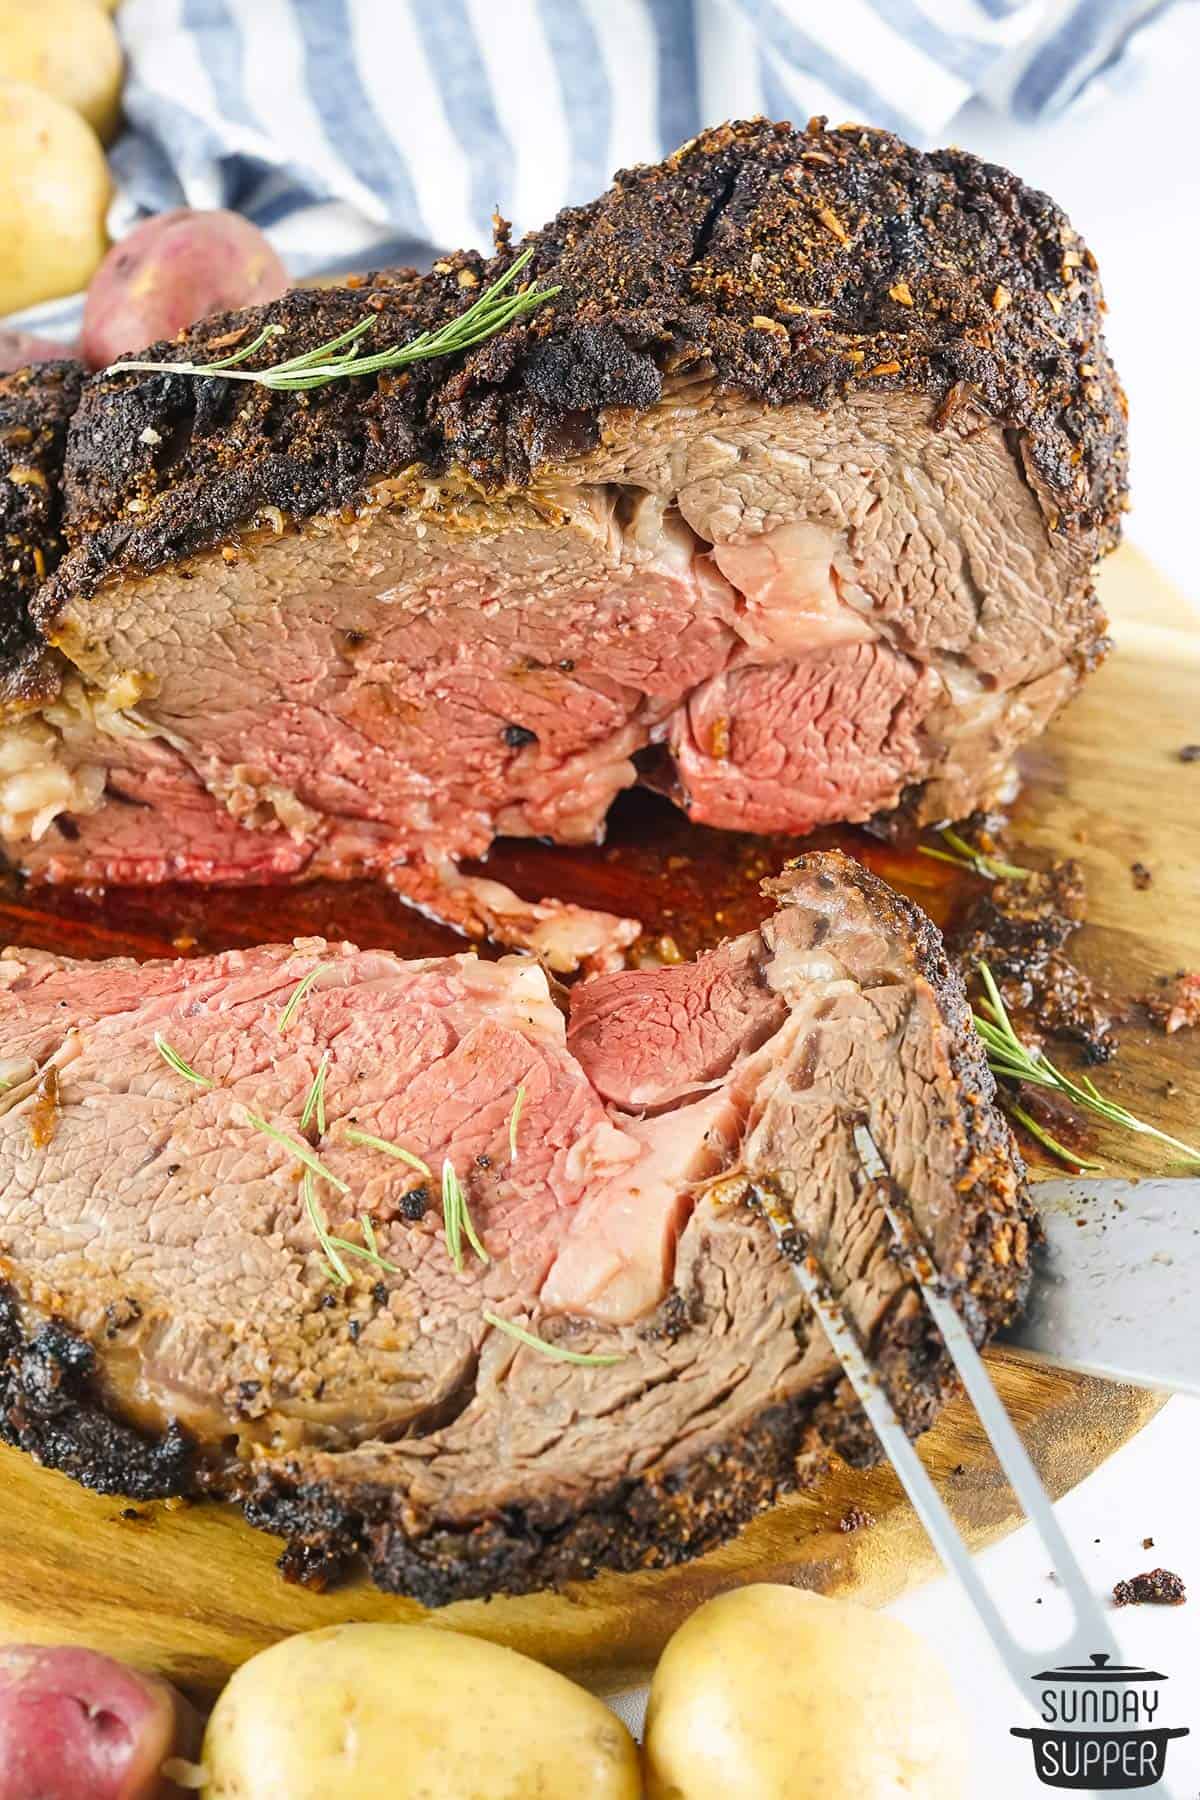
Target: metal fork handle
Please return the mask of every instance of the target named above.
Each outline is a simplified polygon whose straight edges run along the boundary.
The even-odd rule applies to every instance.
[[[1072,1631],[1056,1649],[1035,1649],[1020,1642],[1000,1614],[942,1498],[920,1460],[853,1325],[835,1297],[828,1276],[792,1219],[758,1195],[762,1212],[844,1371],[871,1425],[947,1572],[957,1579],[1023,1699],[1031,1705],[1028,1683],[1038,1664],[1055,1657],[1083,1664],[1095,1653],[1120,1662],[1121,1650],[1056,1518],[1050,1500],[959,1313],[947,1297],[932,1256],[861,1115],[852,1135],[863,1168],[893,1232],[901,1265],[920,1292],[999,1463],[1067,1595],[1072,1611]],[[1160,1800],[1171,1800],[1170,1790],[1160,1781],[1153,1790]]]
[[[946,1308],[955,1322],[949,1333],[960,1341],[946,1344],[1003,1470],[1070,1598],[1074,1619],[1073,1631],[1058,1649],[1036,1651],[1021,1643],[1008,1628],[979,1574],[974,1559],[906,1433],[877,1372],[865,1354],[856,1331],[830,1293],[825,1276],[812,1257],[789,1255],[791,1266],[871,1424],[944,1566],[962,1585],[1010,1675],[1026,1698],[1030,1673],[1038,1661],[1057,1658],[1085,1662],[1092,1651],[1119,1657],[1119,1649],[1057,1522],[1047,1496],[979,1357],[954,1309],[939,1295],[937,1309],[930,1309],[944,1337],[948,1335],[939,1313]]]
[[[947,1572],[959,1582],[1024,1701],[1031,1704],[1027,1683],[1039,1663],[1057,1658],[1085,1663],[1092,1653],[1104,1653],[1119,1664],[1121,1651],[1055,1518],[1052,1506],[982,1361],[956,1311],[923,1275],[923,1257],[911,1271],[941,1332],[1002,1469],[1070,1598],[1074,1629],[1057,1649],[1034,1651],[1017,1640],[998,1611],[951,1516],[901,1424],[877,1372],[865,1354],[856,1331],[829,1291],[827,1279],[814,1258],[800,1253],[791,1234],[777,1232],[779,1242],[871,1424]],[[1172,1800],[1171,1789],[1162,1781],[1142,1792]]]
[[[918,1230],[906,1198],[893,1179],[866,1125],[858,1124],[852,1132],[860,1160],[896,1240],[901,1265],[919,1289],[1001,1467],[1071,1602],[1074,1629],[1053,1655],[1086,1657],[1090,1651],[1118,1654],[1115,1639],[1057,1519],[1041,1481],[957,1309],[947,1297],[934,1261]],[[988,1599],[987,1605],[1003,1636],[1002,1645],[992,1624],[988,1627],[1014,1679],[1013,1657],[1020,1656],[1026,1677],[1030,1660],[1046,1656],[1018,1643]],[[966,1561],[974,1585],[981,1588],[974,1564],[948,1514],[909,1444],[910,1456],[930,1489],[953,1536],[956,1555]],[[946,1552],[935,1538],[935,1546],[945,1562]]]

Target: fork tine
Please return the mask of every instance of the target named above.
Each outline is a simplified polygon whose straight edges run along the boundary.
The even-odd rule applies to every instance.
[[[1028,1682],[1040,1665],[1059,1657],[1084,1662],[1093,1652],[1105,1652],[1116,1663],[1122,1654],[1054,1518],[1051,1505],[981,1361],[956,1312],[947,1346],[1001,1465],[1066,1588],[1074,1613],[1074,1631],[1059,1648],[1034,1651],[1016,1640],[997,1609],[954,1522],[909,1439],[851,1321],[833,1297],[826,1272],[811,1252],[805,1253],[794,1230],[767,1211],[766,1215],[782,1250],[823,1329],[907,1495],[948,1572],[958,1580],[1026,1705],[1034,1704]],[[1144,1791],[1163,1800],[1173,1800],[1165,1779]],[[925,1299],[930,1284],[914,1270]],[[949,1304],[935,1291],[939,1312]],[[966,1352],[961,1362],[957,1353],[965,1340]],[[1019,1452],[1012,1457],[1010,1438]]]
[[[1042,1663],[1056,1657],[1084,1662],[1092,1654],[1105,1653],[1119,1664],[1121,1651],[1056,1519],[1051,1503],[959,1314],[945,1294],[938,1271],[907,1204],[864,1123],[854,1125],[854,1141],[867,1179],[873,1184],[896,1241],[900,1261],[921,1294],[1000,1465],[1065,1590],[1073,1613],[1072,1632],[1057,1649],[1032,1650],[1012,1634],[978,1573],[977,1565],[917,1453],[855,1328],[836,1298],[828,1275],[791,1216],[782,1210],[774,1193],[750,1190],[823,1330],[878,1439],[948,1573],[956,1577],[1026,1704],[1033,1705],[1028,1681]],[[1170,1791],[1162,1781],[1152,1791],[1163,1800],[1171,1800]]]
[[[856,1331],[829,1290],[828,1277],[811,1253],[799,1260],[790,1255],[791,1266],[908,1497],[947,1570],[959,1579],[1008,1668],[1023,1681],[1029,1673],[1025,1657],[1016,1669],[1011,1656],[1021,1650],[1011,1638],[936,1487],[920,1461],[874,1367],[865,1354]]]
[[[902,1265],[917,1284],[1002,1469],[1070,1599],[1074,1615],[1074,1632],[1061,1649],[1062,1654],[1116,1651],[1116,1643],[1060,1525],[1038,1475],[958,1311],[947,1298],[929,1251],[920,1237],[910,1211],[865,1126],[855,1126],[853,1140],[897,1241]]]
[[[972,1555],[898,1417],[878,1372],[865,1353],[855,1328],[829,1291],[827,1276],[811,1252],[802,1262],[792,1261],[792,1268],[835,1353],[911,1504],[948,1573],[959,1581],[1012,1679],[1029,1700],[1025,1686],[1037,1664],[1058,1652],[1032,1652],[1014,1637],[984,1583]],[[1068,1648],[1085,1657],[1090,1652],[1116,1649],[1094,1602],[1089,1602],[1096,1613],[1098,1635],[1071,1633]],[[1071,1589],[1072,1607],[1077,1594]]]
[[[977,1567],[937,1489],[920,1460],[855,1329],[834,1295],[829,1277],[790,1218],[772,1204],[761,1208],[908,1496],[945,1567],[962,1585],[1010,1674],[1028,1700],[1028,1677],[1049,1656],[1085,1658],[1095,1651],[1119,1657],[1119,1647],[1055,1517],[1049,1499],[958,1312],[942,1290],[935,1264],[868,1130],[860,1123],[854,1127],[854,1142],[867,1179],[872,1182],[897,1242],[900,1260],[922,1296],[1005,1475],[1061,1581],[1074,1613],[1071,1633],[1057,1651],[1034,1650],[1022,1644],[1009,1629],[978,1574]]]

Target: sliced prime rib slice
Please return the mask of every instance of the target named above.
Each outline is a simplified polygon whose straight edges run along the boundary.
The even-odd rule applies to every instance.
[[[850,860],[833,853],[804,856],[770,887],[779,905],[763,925],[686,965],[603,975],[563,996],[530,959],[414,961],[317,941],[168,963],[76,963],[25,950],[0,957],[0,1031],[8,1089],[0,1103],[0,1433],[104,1492],[231,1496],[259,1524],[288,1538],[291,1568],[319,1572],[361,1558],[376,1582],[431,1603],[688,1558],[714,1544],[820,1464],[822,1442],[865,1462],[876,1447],[753,1201],[757,1182],[783,1192],[884,1371],[910,1431],[927,1427],[952,1386],[952,1370],[890,1248],[889,1229],[859,1170],[851,1132],[864,1120],[910,1198],[921,1230],[978,1341],[1015,1312],[1029,1275],[1021,1162],[1000,1113],[958,978],[926,918]],[[333,1285],[307,1208],[296,1154],[252,1123],[252,1114],[297,1144],[306,1095],[326,1052],[325,1119],[306,1133],[323,1168],[314,1193],[331,1231],[356,1243],[367,1213],[386,1269],[346,1256],[352,1287]],[[488,1262],[467,1249],[459,1272],[447,1249],[438,1178],[450,1159]],[[486,1312],[565,1350],[620,1359],[581,1367],[514,1341]],[[156,1032],[212,1087],[192,1086],[156,1053]],[[422,1157],[433,1177],[351,1136],[356,1129]],[[282,1032],[284,1004],[312,969],[319,974]]]
[[[1068,698],[1104,641],[1090,571],[1116,538],[1126,483],[1124,404],[1100,332],[1102,301],[1092,256],[1051,200],[959,150],[919,153],[881,131],[756,122],[708,131],[659,166],[622,171],[609,193],[529,236],[530,274],[557,296],[471,354],[292,395],[227,381],[128,374],[90,378],[72,425],[62,478],[69,552],[32,607],[37,627],[58,649],[59,692],[35,714],[10,709],[2,757],[21,777],[0,795],[0,819],[12,860],[42,880],[253,881],[379,870],[419,904],[549,955],[561,968],[630,936],[580,916],[560,943],[553,919],[454,874],[501,834],[596,840],[614,795],[641,775],[668,788],[697,821],[792,833],[906,806],[919,821],[958,815],[1005,792],[1013,753]],[[374,311],[376,344],[402,340],[459,312],[513,257],[503,233],[494,259],[457,253],[420,278],[408,270],[205,323],[154,356],[209,361],[273,322],[281,353],[309,350]]]

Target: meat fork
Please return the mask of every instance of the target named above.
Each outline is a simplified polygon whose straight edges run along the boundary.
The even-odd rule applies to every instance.
[[[1022,1697],[1030,1703],[1030,1678],[1049,1660],[1087,1665],[1090,1658],[1122,1663],[1118,1643],[1064,1535],[1042,1483],[957,1310],[946,1296],[930,1252],[922,1240],[907,1203],[864,1123],[852,1131],[860,1162],[894,1234],[900,1263],[919,1290],[994,1452],[1069,1601],[1073,1614],[1070,1633],[1056,1649],[1035,1650],[1017,1640],[1000,1614],[948,1510],[915,1451],[853,1324],[833,1295],[828,1276],[782,1201],[758,1191],[758,1205],[842,1366],[844,1372],[947,1572],[957,1579]],[[1160,1782],[1153,1791],[1163,1800],[1170,1800],[1169,1790]]]

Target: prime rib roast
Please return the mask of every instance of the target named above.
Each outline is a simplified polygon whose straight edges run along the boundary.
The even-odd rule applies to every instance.
[[[818,1467],[831,1448],[866,1463],[876,1444],[754,1201],[782,1195],[876,1359],[911,1432],[927,1427],[953,1384],[944,1349],[892,1251],[891,1232],[853,1144],[856,1124],[869,1128],[977,1342],[1014,1314],[1028,1280],[1028,1223],[1021,1168],[955,973],[929,920],[851,860],[832,852],[802,857],[770,885],[777,908],[761,927],[683,965],[601,974],[565,993],[533,958],[415,960],[318,940],[171,962],[82,963],[27,949],[0,956],[0,1421],[4,1438],[106,1493],[232,1497],[256,1524],[288,1538],[285,1567],[317,1580],[360,1560],[377,1583],[433,1604],[617,1569],[662,1566],[704,1551]],[[448,1161],[462,1186],[479,1251],[464,1238],[456,1270],[445,1230],[440,1177]],[[326,1262],[309,1201],[329,1233],[376,1250],[379,1263],[346,1255],[347,1287]],[[325,1107],[301,1123],[323,1056]],[[198,1085],[164,1059],[155,1038],[208,1085]],[[301,1178],[305,1152],[320,1163],[308,1190]],[[614,1361],[554,1361],[548,1349]]]
[[[461,928],[539,951],[557,968],[604,964],[637,930],[632,922],[526,901],[460,867],[505,833],[579,844],[599,838],[613,797],[640,778],[663,789],[701,823],[786,834],[890,813],[918,823],[959,816],[1008,792],[1013,754],[1072,693],[1105,641],[1091,570],[1116,539],[1125,490],[1125,407],[1100,332],[1103,304],[1093,258],[1055,204],[957,149],[921,154],[880,130],[757,121],[709,130],[660,165],[623,171],[606,195],[531,234],[528,277],[557,295],[472,353],[292,395],[232,381],[131,373],[91,377],[57,364],[0,383],[0,529],[5,530],[0,828],[10,861],[33,879],[80,883],[257,882],[369,871]],[[278,324],[270,359],[313,349],[374,311],[376,349],[448,320],[508,268],[515,253],[501,223],[495,255],[450,254],[425,275],[394,271],[207,322],[149,355],[210,361]]]

